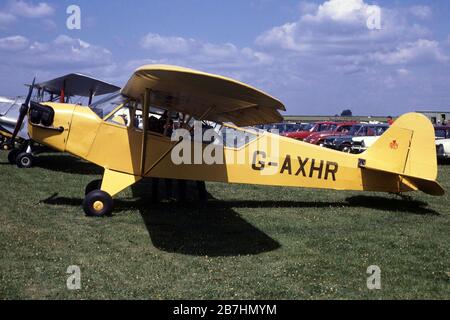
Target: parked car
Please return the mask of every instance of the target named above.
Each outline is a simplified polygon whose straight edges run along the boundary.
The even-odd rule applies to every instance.
[[[352,142],[351,151],[353,153],[361,153],[363,152],[372,146],[379,138],[389,127],[389,125],[380,125],[375,128],[375,135],[373,136],[356,136],[352,138]]]
[[[436,126],[435,128],[436,144],[437,156],[439,160],[443,160],[450,159],[450,126]]]
[[[292,123],[275,123],[273,124],[269,124],[256,126],[258,129],[266,131],[271,131],[278,130],[279,135],[280,134],[284,134],[290,132],[294,132],[302,129],[302,124]]]
[[[283,134],[291,132],[295,132],[299,130],[300,130],[301,126],[299,124],[293,123],[281,123],[279,124],[274,124],[270,130],[278,130],[279,134]]]
[[[356,122],[341,122],[343,123],[339,123],[335,126],[332,126],[330,131],[317,132],[310,134],[306,139],[305,137],[304,141],[309,143],[323,146],[324,141],[327,137],[332,136],[340,136],[347,135],[348,133]]]
[[[341,136],[331,136],[326,138],[323,145],[326,147],[345,152],[361,152],[353,148],[354,140],[355,139],[361,138],[360,142],[368,137],[376,137],[381,135],[385,131],[389,128],[389,124],[362,124],[354,124],[347,135]]]
[[[316,123],[308,125],[310,126],[305,126],[304,129],[299,131],[286,133],[284,136],[302,141],[310,135],[317,132],[321,132],[330,131],[334,129],[337,125],[339,123],[333,122],[318,122]]]

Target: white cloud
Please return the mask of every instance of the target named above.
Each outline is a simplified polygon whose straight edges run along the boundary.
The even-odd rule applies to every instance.
[[[14,0],[10,2],[10,12],[16,15],[31,18],[38,18],[47,17],[54,14],[55,9],[45,2],[41,2],[36,5],[32,3],[27,2],[23,0]]]
[[[301,14],[308,14],[316,12],[318,8],[318,5],[315,3],[305,1],[301,1],[299,5],[299,9]]]
[[[406,76],[410,75],[411,72],[408,69],[402,68],[398,69],[397,68],[397,73],[402,76]]]
[[[412,15],[413,15],[418,18],[423,19],[427,19],[431,17],[432,15],[432,11],[430,7],[426,6],[416,5],[418,6],[413,6],[409,9]]]
[[[157,34],[149,33],[141,39],[140,43],[141,47],[149,51],[158,60],[162,60],[168,63],[181,63],[187,65],[205,68],[210,68],[219,66],[223,69],[247,68],[253,66],[266,65],[272,63],[272,58],[268,54],[256,51],[248,47],[240,48],[230,43],[216,44],[200,41],[190,38],[176,37],[170,36],[168,37]]]
[[[365,24],[367,20],[374,8],[381,9],[377,6],[369,5],[362,0],[331,0],[326,2],[319,6],[317,12],[314,14],[309,14],[302,17],[306,20],[318,21],[331,20],[340,22],[351,23],[361,23]]]
[[[10,13],[6,12],[0,12],[0,28],[6,28],[17,20],[15,16]]]
[[[140,44],[143,49],[153,50],[158,53],[169,54],[187,54],[195,45],[195,41],[192,39],[185,39],[181,37],[163,37],[158,34],[149,33],[141,39]]]
[[[438,42],[424,39],[420,39],[415,42],[401,44],[393,50],[389,52],[377,52],[371,55],[374,60],[380,63],[390,65],[406,64],[416,62],[446,62],[450,59],[442,50]]]
[[[73,38],[66,35],[61,35],[49,42],[31,42],[23,36],[17,36],[6,38],[0,40],[0,48],[10,48],[10,51],[15,50],[22,50],[19,52],[4,55],[6,61],[11,65],[34,69],[42,69],[51,68],[52,70],[59,69],[68,69],[72,72],[80,71],[88,69],[108,66],[112,64],[113,60],[111,52],[104,48],[90,44],[80,39]]]
[[[279,54],[285,54],[289,51],[297,56],[312,59],[320,58],[330,61],[338,62],[343,69],[351,69],[356,65],[372,63],[375,57],[383,56],[389,58],[383,63],[406,63],[413,59],[415,55],[412,51],[417,50],[420,56],[430,55],[430,60],[445,62],[446,58],[444,53],[440,49],[438,44],[426,40],[430,35],[427,28],[407,18],[401,11],[367,4],[362,0],[329,0],[320,5],[314,12],[301,15],[298,21],[286,23],[268,30],[257,37],[256,44],[264,50],[275,51]],[[381,12],[382,30],[370,30],[367,26],[367,20],[375,10]],[[376,61],[383,62],[381,58]]]
[[[436,74],[440,75],[440,83],[446,78],[450,82],[450,77],[444,75],[450,63],[450,39],[447,45],[433,39],[433,35],[428,28],[428,19],[432,14],[431,8],[423,6],[418,8],[373,5],[369,0],[330,0],[318,5],[301,4],[298,19],[278,25],[260,34],[255,41],[257,50],[271,55],[274,60],[271,67],[264,70],[265,74],[261,79],[271,91],[277,93],[286,104],[296,106],[300,100],[308,105],[307,113],[327,113],[335,103],[363,108],[362,113],[377,113],[381,105],[386,109],[390,106],[405,110],[423,99],[425,89],[436,88]],[[370,30],[367,26],[367,18],[375,11],[381,12],[381,30]],[[441,92],[440,96],[450,96]]]
[[[26,38],[22,36],[16,35],[18,36],[13,36],[2,38],[0,38],[0,50],[13,51],[17,51],[25,49],[28,45],[30,41]]]

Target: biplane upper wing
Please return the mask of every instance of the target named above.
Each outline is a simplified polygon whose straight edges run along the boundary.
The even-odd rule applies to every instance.
[[[248,126],[282,121],[282,117],[279,111],[285,111],[285,107],[281,102],[267,94],[243,83],[227,78],[190,69],[175,66],[163,65],[146,65],[136,70],[122,91],[123,94],[141,102],[146,88],[152,91],[151,105],[191,115],[197,119],[208,120],[220,123],[231,122],[239,126]]]
[[[112,84],[78,73],[73,73],[44,82],[35,84],[35,88],[44,90],[51,93],[58,94],[63,90],[66,96],[75,96],[88,97],[92,95],[97,96],[114,92],[119,91],[120,88]]]

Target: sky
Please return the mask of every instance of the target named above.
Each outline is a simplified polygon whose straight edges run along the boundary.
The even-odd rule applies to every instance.
[[[109,0],[47,0],[0,0],[0,95],[8,96],[25,95],[24,83],[30,83],[35,75],[39,83],[71,72],[81,72],[123,86],[137,67],[146,64],[173,64],[231,77],[249,84],[270,94],[283,102],[289,115],[333,115],[350,108],[355,115],[395,115],[418,110],[450,110],[450,0],[423,0],[321,0],[313,1],[285,0]],[[70,17],[66,10],[71,4],[80,7],[81,29],[69,29],[66,22]]]

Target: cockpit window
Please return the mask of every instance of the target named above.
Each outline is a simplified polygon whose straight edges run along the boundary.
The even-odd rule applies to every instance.
[[[349,133],[349,135],[353,135],[352,136],[357,134],[357,133],[361,128],[363,126],[359,125],[353,125],[350,130]]]
[[[225,147],[230,148],[240,148],[247,144],[248,144],[256,139],[258,133],[254,129],[240,130],[227,126],[222,126],[219,132],[219,135],[222,136],[222,142]]]
[[[102,99],[101,99],[90,105],[91,110],[92,110],[102,119],[108,115],[119,106],[127,102],[128,99],[119,92],[117,92],[109,95]]]
[[[131,117],[129,105],[125,105],[109,117],[106,121],[111,123],[125,127],[126,127],[130,126],[131,121]]]

